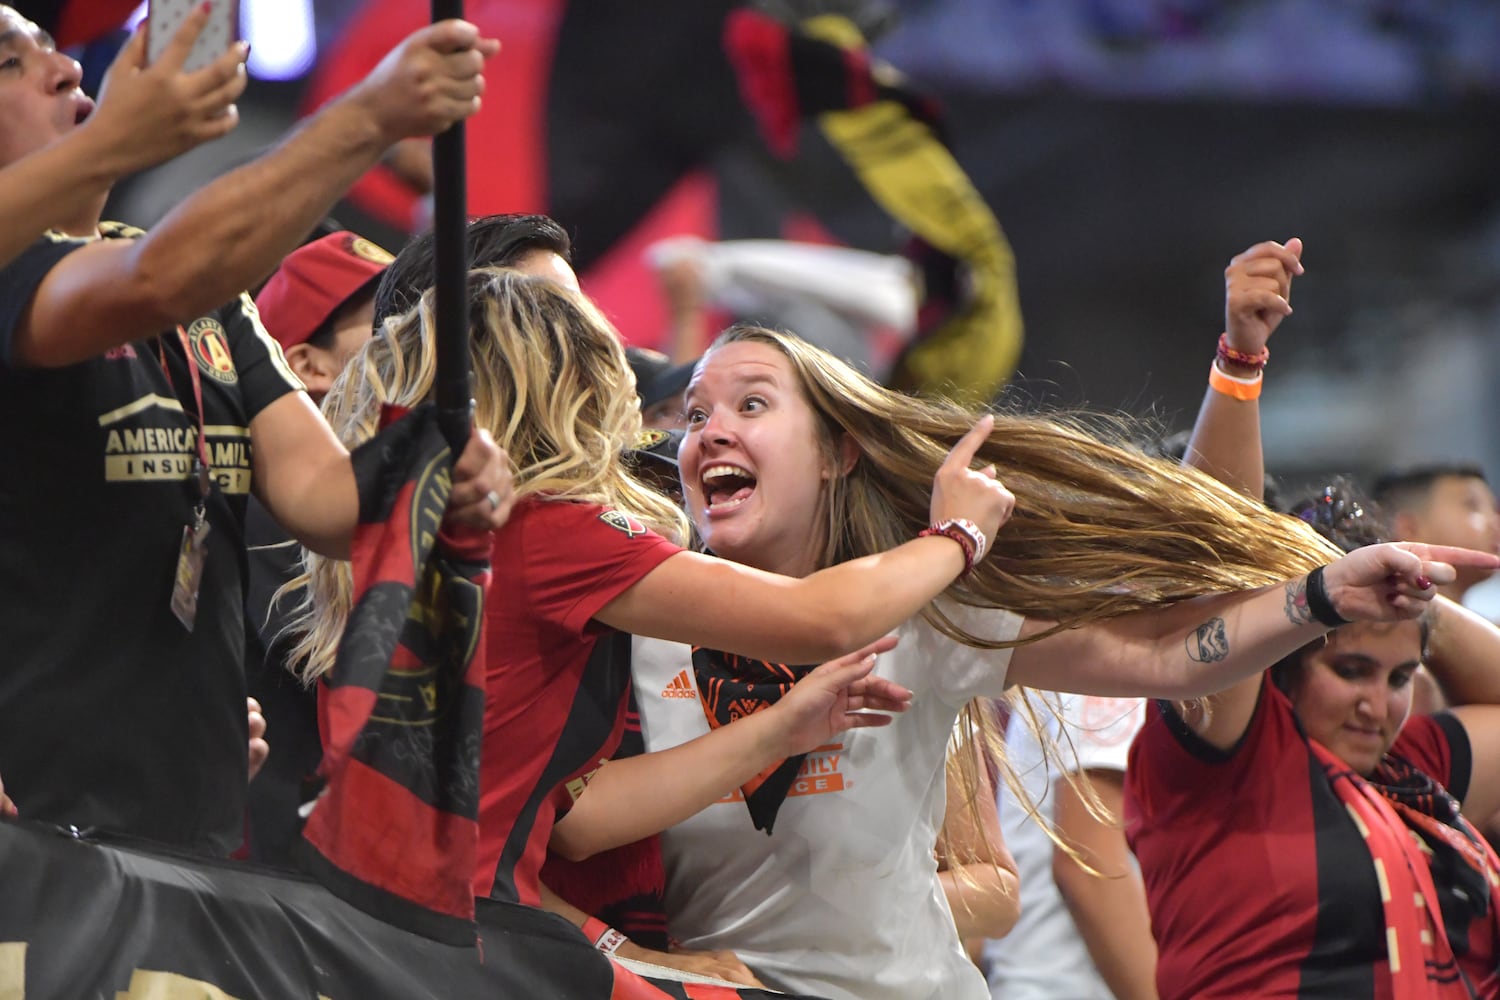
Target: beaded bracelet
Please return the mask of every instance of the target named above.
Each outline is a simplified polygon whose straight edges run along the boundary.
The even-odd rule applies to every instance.
[[[946,519],[918,532],[918,537],[939,536],[948,537],[959,543],[964,552],[965,566],[959,578],[966,576],[972,571],[975,564],[983,558],[988,546],[985,534],[972,520],[960,519]]]
[[[1246,368],[1251,368],[1258,371],[1263,370],[1270,356],[1268,348],[1264,347],[1258,352],[1254,354],[1237,350],[1229,345],[1226,333],[1222,333],[1217,345],[1216,357],[1219,361],[1230,363]]]
[[[1258,371],[1253,377],[1245,378],[1231,375],[1223,371],[1216,360],[1211,366],[1209,376],[1209,385],[1213,390],[1241,401],[1253,401],[1260,397],[1263,384],[1263,375]]]
[[[1338,613],[1327,593],[1324,582],[1324,567],[1320,566],[1308,574],[1305,588],[1308,611],[1314,620],[1330,628],[1337,628],[1351,622]]]

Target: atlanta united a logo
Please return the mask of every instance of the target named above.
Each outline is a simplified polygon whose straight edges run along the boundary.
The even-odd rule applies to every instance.
[[[201,317],[188,328],[189,340],[194,358],[203,373],[225,384],[237,383],[237,373],[228,347],[224,329],[214,318]]]

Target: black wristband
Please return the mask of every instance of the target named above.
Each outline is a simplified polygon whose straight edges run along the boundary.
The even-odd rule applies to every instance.
[[[1314,620],[1330,628],[1336,628],[1350,623],[1349,619],[1342,617],[1335,608],[1326,591],[1323,578],[1325,567],[1320,566],[1308,574],[1306,580],[1306,597],[1308,610]]]

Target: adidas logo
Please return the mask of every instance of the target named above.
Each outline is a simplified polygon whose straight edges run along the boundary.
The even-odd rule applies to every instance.
[[[661,697],[669,699],[676,698],[697,700],[698,695],[689,677],[688,671],[684,669],[661,691]]]

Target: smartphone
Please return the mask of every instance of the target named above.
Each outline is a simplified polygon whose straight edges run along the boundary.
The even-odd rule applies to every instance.
[[[239,38],[238,0],[212,0],[209,19],[196,40],[183,68],[189,72],[207,66],[224,53]],[[147,19],[147,62],[155,63],[190,14],[203,0],[149,0]]]

